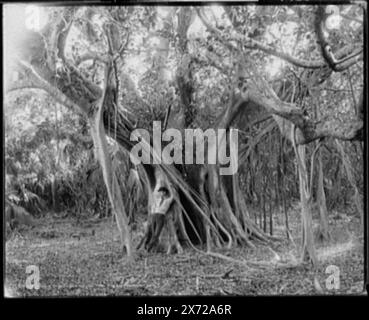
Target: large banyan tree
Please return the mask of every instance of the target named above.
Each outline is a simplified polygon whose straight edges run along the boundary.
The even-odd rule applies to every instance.
[[[347,72],[363,63],[363,32],[362,19],[365,8],[355,5],[331,7],[317,6],[294,6],[290,7],[246,6],[216,8],[219,14],[214,14],[214,7],[98,7],[42,7],[43,16],[47,22],[37,31],[21,23],[8,33],[5,55],[6,92],[31,88],[44,90],[59,103],[85,115],[89,122],[97,159],[101,166],[110,202],[127,256],[132,257],[133,251],[125,206],[107,147],[107,136],[115,140],[128,157],[136,142],[130,136],[135,129],[144,127],[149,130],[153,123],[145,122],[142,114],[150,112],[153,120],[162,120],[162,130],[174,128],[183,133],[185,129],[199,127],[202,107],[199,103],[199,83],[209,81],[212,75],[217,74],[222,90],[219,94],[222,109],[209,125],[213,129],[223,129],[224,135],[218,139],[226,142],[223,153],[241,166],[245,163],[251,149],[260,142],[262,137],[277,126],[281,135],[290,141],[295,153],[299,183],[302,229],[301,259],[316,262],[312,229],[311,198],[311,182],[305,154],[306,144],[316,143],[312,163],[322,141],[327,138],[349,141],[363,140],[364,94],[357,94],[346,115],[336,116],[339,105],[329,116],[324,110],[325,106],[316,104],[316,87],[331,81],[335,74]],[[247,201],[240,187],[239,174],[221,175],[221,162],[210,163],[203,164],[138,164],[136,169],[140,179],[147,185],[148,228],[145,235],[138,247],[144,246],[148,250],[155,250],[166,231],[169,235],[168,252],[174,249],[180,252],[187,246],[199,248],[202,244],[210,254],[216,248],[230,248],[236,245],[253,246],[259,242],[267,243],[276,239],[259,228],[250,217]],[[151,39],[155,39],[155,49],[149,55],[158,89],[164,90],[160,100],[152,101],[155,92],[143,92],[137,89],[127,69],[128,57],[140,52]],[[230,134],[231,129],[246,131],[257,124],[260,129],[258,136],[239,141],[238,153],[229,155],[230,145],[234,142]],[[264,65],[270,58],[277,59],[285,67],[284,77],[270,79],[265,72]],[[350,23],[342,24],[339,33],[328,27],[329,18],[340,13]],[[271,38],[271,26],[283,33],[292,30],[288,43]],[[16,14],[20,22],[27,21],[32,25],[32,11],[17,10]],[[216,147],[216,142],[205,138],[205,146],[209,153]],[[145,141],[149,146],[154,141],[150,135]],[[153,104],[158,105],[161,112],[155,114]],[[185,151],[172,143],[173,149]],[[167,72],[173,75],[168,81]]]

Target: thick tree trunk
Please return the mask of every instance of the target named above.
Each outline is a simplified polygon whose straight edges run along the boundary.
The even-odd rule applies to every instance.
[[[91,135],[93,139],[97,158],[101,166],[104,180],[113,213],[114,213],[119,231],[121,240],[126,249],[127,256],[131,258],[133,253],[128,225],[128,220],[121,195],[120,188],[115,173],[113,171],[109,152],[107,146],[107,142],[104,129],[100,117],[97,116],[90,119],[91,129]]]
[[[353,170],[350,159],[346,153],[342,144],[337,139],[336,142],[339,151],[341,155],[341,157],[346,173],[348,179],[354,191],[354,194],[353,198],[356,209],[361,221],[361,225],[364,226],[364,218],[363,201],[359,191],[356,184],[354,175]]]
[[[267,241],[267,237],[252,221],[249,217],[243,195],[240,191],[239,183],[237,174],[226,178],[219,175],[219,165],[184,165],[181,169],[181,174],[185,175],[187,184],[198,194],[199,198],[191,196],[198,203],[197,207],[193,205],[186,194],[179,190],[180,202],[176,204],[181,208],[186,232],[193,244],[206,244],[209,252],[213,244],[218,247],[225,245],[229,248],[234,244],[246,244],[254,247],[249,237],[253,237],[261,241]],[[182,8],[179,13],[178,27],[179,45],[179,50],[182,56],[176,74],[176,79],[179,90],[179,105],[176,111],[171,109],[167,127],[182,130],[189,127],[194,119],[194,109],[192,99],[193,87],[191,69],[191,59],[187,47],[187,32],[189,25],[191,13],[191,8]],[[235,101],[231,101],[230,107],[219,119],[215,128],[229,128],[232,115],[232,105]],[[156,183],[151,187],[153,194],[158,188],[158,179],[151,179]],[[155,235],[151,234],[152,239],[146,241],[156,242],[161,232]],[[184,230],[179,225],[180,218],[177,223],[178,230]],[[153,221],[151,228],[157,222]],[[217,148],[211,144],[210,148]]]
[[[302,235],[302,250],[301,257],[302,261],[311,261],[316,266],[317,260],[315,250],[313,233],[312,228],[311,198],[308,183],[308,177],[307,173],[305,155],[306,149],[306,145],[301,145],[295,148],[296,153],[299,179],[300,201],[301,205]]]
[[[327,209],[325,192],[324,187],[323,164],[322,159],[321,150],[319,150],[318,157],[318,177],[317,200],[319,212],[320,222],[318,233],[318,238],[324,241],[328,241],[330,240],[330,236],[328,224],[328,213]]]
[[[91,130],[91,134],[94,144],[95,150],[95,154],[101,166],[104,180],[111,206],[116,219],[117,225],[119,230],[122,243],[126,250],[128,258],[131,259],[133,254],[129,229],[128,224],[128,218],[126,214],[124,204],[120,190],[119,184],[115,173],[112,168],[112,164],[109,152],[103,121],[103,110],[107,92],[108,84],[110,80],[110,67],[106,66],[103,91],[103,95],[94,103],[90,107],[88,114]]]
[[[282,209],[284,214],[285,222],[285,227],[286,235],[287,239],[290,239],[290,234],[288,216],[286,200],[285,191],[285,182],[284,178],[285,174],[284,151],[284,147],[285,141],[281,133],[280,138],[279,159],[278,181],[281,185],[280,191],[282,204]]]

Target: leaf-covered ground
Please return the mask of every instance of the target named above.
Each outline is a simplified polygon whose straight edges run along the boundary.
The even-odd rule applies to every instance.
[[[311,265],[298,264],[299,221],[296,207],[291,222],[294,242],[283,240],[275,243],[270,247],[257,244],[256,249],[246,248],[235,248],[220,253],[231,257],[261,264],[252,268],[197,252],[192,249],[186,249],[183,254],[168,255],[159,253],[151,254],[141,251],[136,253],[135,262],[127,263],[120,249],[119,235],[111,219],[100,221],[91,220],[82,222],[72,219],[47,218],[41,221],[39,226],[31,230],[24,230],[12,235],[6,243],[6,287],[9,295],[18,296],[65,296],[148,295],[299,295],[322,294],[363,294],[364,275],[363,238],[359,220],[353,216],[335,213],[330,213],[330,227],[333,239],[328,244],[316,243],[320,266],[314,269]],[[26,268],[31,265],[38,266],[40,274],[40,289],[26,290]],[[339,289],[327,289],[326,280],[331,274],[325,272],[330,264],[339,268]],[[142,235],[142,223],[138,223],[133,236],[136,245]],[[283,237],[283,221],[275,221],[275,234]]]

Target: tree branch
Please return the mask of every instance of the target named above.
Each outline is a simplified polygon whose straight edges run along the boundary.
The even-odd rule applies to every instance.
[[[195,8],[200,19],[207,29],[215,35],[217,39],[227,46],[230,50],[234,50],[239,51],[238,47],[229,41],[235,41],[241,44],[244,48],[249,49],[255,49],[259,50],[288,62],[298,67],[313,69],[317,69],[322,68],[326,66],[326,61],[317,60],[307,61],[309,60],[300,59],[286,53],[277,50],[270,46],[264,44],[247,36],[243,36],[235,32],[232,36],[224,36],[220,30],[212,25],[207,19],[204,13],[199,9],[199,8]],[[361,49],[356,52],[352,54],[349,58],[345,58],[344,60],[338,61],[337,71],[342,71],[353,65],[359,61],[363,58],[363,49]]]
[[[47,81],[42,78],[38,74],[31,65],[24,61],[19,60],[18,63],[19,67],[23,69],[22,71],[24,72],[23,77],[20,81],[7,81],[5,89],[6,94],[16,90],[27,89],[38,89],[42,90],[46,92],[51,96],[58,102],[71,109],[78,110],[79,106],[75,103],[59,90],[53,86]]]
[[[354,52],[348,56],[344,57],[340,60],[337,59],[332,51],[332,49],[327,40],[324,34],[324,24],[326,16],[325,6],[318,6],[315,16],[315,32],[317,36],[318,40],[318,44],[320,45],[322,55],[324,59],[329,66],[333,71],[338,72],[343,71],[360,61],[363,57],[363,50],[362,48],[355,52]]]
[[[294,57],[286,53],[280,52],[271,47],[272,46],[265,45],[249,37],[240,35],[235,33],[231,36],[227,37],[223,35],[221,31],[215,27],[214,28],[200,9],[196,8],[196,10],[200,19],[209,31],[213,33],[217,38],[219,40],[231,50],[239,51],[236,45],[233,44],[229,41],[235,41],[241,44],[244,48],[251,49],[257,49],[262,51],[266,53],[280,58],[290,63],[299,67],[310,68],[314,69],[321,68],[325,66],[325,61],[309,61],[297,58]]]
[[[77,58],[75,62],[78,67],[81,63],[82,63],[89,60],[99,61],[105,64],[109,63],[109,62],[108,58],[104,56],[100,53],[91,51],[88,51]]]
[[[337,119],[333,119],[322,121],[314,121],[305,116],[302,111],[293,104],[288,103],[271,98],[266,98],[256,91],[251,89],[239,95],[238,98],[237,103],[234,104],[232,114],[234,119],[236,114],[239,114],[247,103],[252,103],[263,108],[275,117],[275,120],[281,124],[282,119],[289,121],[282,126],[289,127],[293,124],[298,128],[296,139],[296,144],[306,144],[318,139],[326,137],[336,138],[342,140],[363,140],[363,121],[360,119],[345,119],[344,121]]]

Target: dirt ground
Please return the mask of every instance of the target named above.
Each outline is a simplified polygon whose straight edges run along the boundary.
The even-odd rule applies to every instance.
[[[111,218],[104,220],[85,220],[50,218],[40,219],[40,225],[30,230],[22,230],[12,234],[6,243],[6,294],[10,296],[58,296],[163,295],[301,295],[367,294],[363,291],[364,273],[363,235],[358,217],[341,213],[330,213],[330,228],[333,239],[327,244],[316,242],[319,264],[315,269],[311,265],[299,263],[299,215],[296,208],[294,213],[290,212],[293,241],[289,241],[285,238],[282,221],[275,221],[275,234],[283,239],[268,246],[257,244],[255,249],[238,247],[217,252],[236,259],[256,264],[252,267],[207,255],[189,248],[181,254],[148,253],[142,250],[136,253],[134,262],[128,263],[122,253],[117,229]],[[40,289],[27,289],[27,266],[38,266]],[[330,275],[330,268],[339,271],[339,288],[327,288],[327,280]],[[136,229],[133,233],[133,241],[136,246],[143,234],[142,221],[138,221]]]

